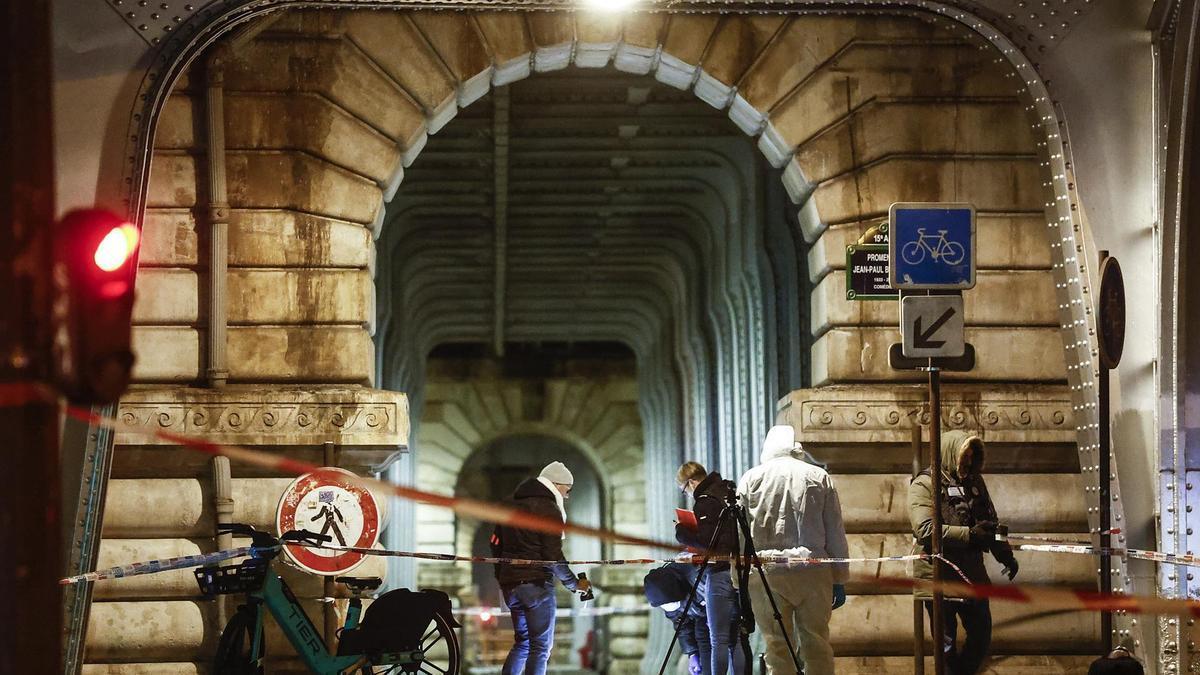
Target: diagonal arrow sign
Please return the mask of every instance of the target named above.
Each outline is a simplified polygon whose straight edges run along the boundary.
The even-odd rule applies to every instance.
[[[915,336],[913,342],[913,347],[921,349],[936,349],[941,347],[945,344],[945,340],[930,340],[943,325],[953,317],[955,313],[955,308],[951,307],[945,310],[938,319],[933,322],[927,330],[922,330],[922,317],[917,316],[914,323]]]

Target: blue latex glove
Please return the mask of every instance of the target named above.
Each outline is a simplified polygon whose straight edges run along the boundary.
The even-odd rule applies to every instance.
[[[700,675],[702,669],[700,657],[699,653],[689,655],[688,670],[691,675]]]
[[[846,598],[845,586],[842,584],[833,584],[833,598],[832,609],[836,610],[845,604]]]

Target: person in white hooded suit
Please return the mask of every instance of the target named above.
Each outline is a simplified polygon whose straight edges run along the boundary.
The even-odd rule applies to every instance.
[[[763,555],[775,553],[803,557],[848,558],[848,547],[838,494],[827,470],[804,459],[812,459],[796,441],[792,426],[779,425],[771,428],[764,441],[760,464],[743,475],[738,486],[757,551]],[[806,675],[831,675],[834,671],[834,655],[829,640],[829,623],[832,611],[845,602],[844,584],[849,574],[847,563],[808,565],[796,567],[765,566],[767,577],[783,619],[784,626],[803,663]],[[758,575],[751,575],[750,591],[756,622],[763,632],[768,672],[772,675],[792,675],[795,667]]]

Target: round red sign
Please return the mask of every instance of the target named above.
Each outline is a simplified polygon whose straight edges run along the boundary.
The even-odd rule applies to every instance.
[[[327,467],[298,477],[285,491],[278,505],[276,523],[279,534],[292,530],[306,530],[331,537],[328,545],[332,547],[372,548],[377,544],[379,537],[379,507],[372,493],[346,479],[356,477],[350,472],[339,468]],[[351,551],[339,551],[334,548],[311,548],[289,544],[284,546],[284,553],[295,564],[312,573],[333,576],[347,573],[362,563],[367,555]]]

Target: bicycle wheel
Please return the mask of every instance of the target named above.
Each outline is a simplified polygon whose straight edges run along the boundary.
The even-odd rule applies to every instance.
[[[901,250],[902,259],[907,263],[913,265],[919,264],[925,258],[925,251],[919,241],[911,241],[903,246]]]
[[[965,251],[963,246],[957,242],[946,242],[941,255],[943,262],[948,265],[957,265],[962,262],[965,256]]]
[[[230,619],[221,634],[217,647],[214,672],[224,675],[262,675],[264,671],[262,665],[252,652],[254,639],[255,625],[253,612],[243,605]]]
[[[384,674],[397,675],[458,675],[460,660],[460,648],[454,627],[440,614],[434,613],[424,632],[419,649],[422,659],[418,661],[383,664],[364,666],[361,672],[365,675],[380,675]]]

